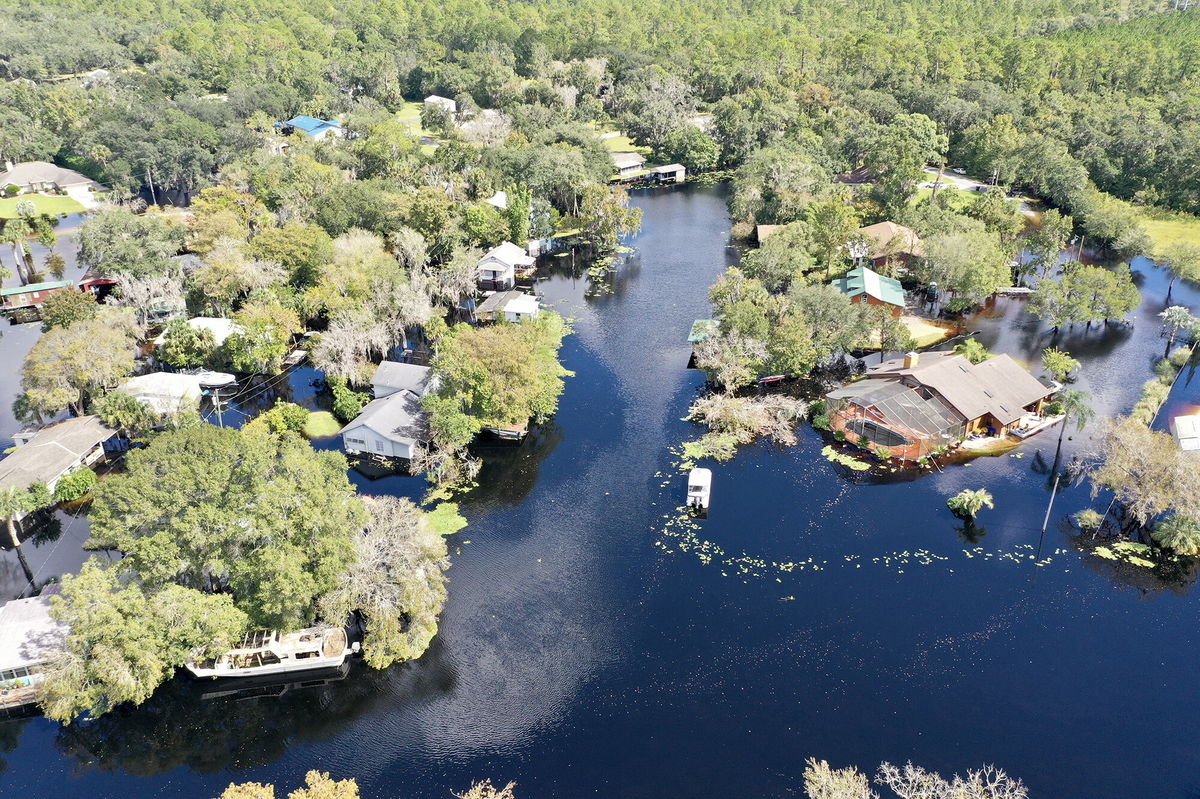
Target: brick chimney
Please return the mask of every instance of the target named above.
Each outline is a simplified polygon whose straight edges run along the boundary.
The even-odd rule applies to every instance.
[[[903,365],[905,369],[911,369],[916,367],[919,362],[919,353],[915,351],[911,351],[906,354],[904,358],[904,363]]]

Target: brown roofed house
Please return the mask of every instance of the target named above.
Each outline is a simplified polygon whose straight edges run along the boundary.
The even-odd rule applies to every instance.
[[[909,228],[890,221],[886,221],[863,227],[857,232],[866,239],[868,244],[868,256],[875,268],[881,268],[895,262],[906,264],[913,258],[924,257],[925,251],[922,243],[916,232]]]
[[[838,388],[827,395],[830,427],[842,431],[856,443],[865,438],[872,449],[884,446],[899,458],[918,459],[943,446],[953,446],[970,434],[1002,435],[1021,426],[1026,417],[1040,412],[1043,404],[1057,389],[1040,382],[1008,355],[999,355],[976,365],[955,352],[935,352],[919,354],[914,352],[900,358],[888,360],[867,370],[866,379]]]

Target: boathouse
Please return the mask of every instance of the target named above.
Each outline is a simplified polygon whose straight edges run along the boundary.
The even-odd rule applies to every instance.
[[[873,449],[883,447],[899,458],[918,459],[942,447],[952,447],[973,434],[995,436],[1036,427],[1043,404],[1057,391],[1057,387],[1043,384],[1007,355],[999,355],[977,364],[954,352],[913,353],[868,368],[865,378],[830,392],[826,397],[831,429],[843,432],[849,439]]]
[[[53,619],[50,614],[50,596],[61,590],[59,584],[45,586],[40,596],[11,600],[0,607],[0,711],[7,711],[37,702],[43,668],[62,651],[68,631],[66,625]]]
[[[900,317],[905,307],[905,292],[898,280],[883,276],[868,267],[861,265],[850,270],[845,276],[831,282],[832,286],[842,293],[850,297],[852,304],[866,304],[888,308],[893,317]]]
[[[486,297],[476,310],[476,316],[479,321],[505,321],[517,323],[538,318],[540,314],[540,302],[536,296],[519,290],[493,292]]]
[[[673,183],[681,183],[686,181],[686,169],[682,164],[674,163],[666,165],[654,167],[650,169],[650,177],[657,182],[666,184]]]

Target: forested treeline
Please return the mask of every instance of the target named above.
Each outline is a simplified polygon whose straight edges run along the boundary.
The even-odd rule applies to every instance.
[[[469,0],[432,4],[398,0],[317,5],[295,2],[60,2],[9,4],[0,38],[0,74],[11,81],[0,90],[0,153],[13,160],[54,157],[102,173],[109,181],[135,188],[156,182],[187,195],[211,181],[217,169],[256,146],[247,119],[274,120],[300,113],[371,120],[396,111],[404,102],[433,92],[510,114],[514,130],[533,139],[553,125],[617,117],[639,140],[666,156],[692,156],[692,166],[735,165],[772,139],[812,132],[826,140],[833,171],[857,167],[864,130],[891,123],[899,113],[923,113],[949,137],[951,157],[1001,181],[1025,184],[1086,219],[1043,172],[1086,171],[1098,188],[1122,198],[1200,212],[1200,185],[1194,165],[1200,153],[1200,90],[1192,76],[1200,57],[1200,17],[1159,0],[1122,3],[1022,2],[841,3],[830,0],[728,4],[704,1],[503,3]],[[716,155],[700,157],[681,135],[696,111],[713,111]],[[109,80],[79,83],[61,77],[98,68],[113,70]]]

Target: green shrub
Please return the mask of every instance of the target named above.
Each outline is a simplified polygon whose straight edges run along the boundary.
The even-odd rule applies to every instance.
[[[332,408],[334,415],[346,423],[353,420],[370,400],[369,395],[350,389],[345,378],[335,377],[328,380],[333,394],[333,404]]]
[[[1099,528],[1103,522],[1104,516],[1095,510],[1089,508],[1078,512],[1072,516],[1075,523],[1080,529],[1093,531]]]
[[[827,411],[827,405],[826,400],[821,399],[810,404],[809,409],[810,414],[815,417],[816,416],[825,415]]]
[[[10,184],[5,187],[4,191],[5,195],[10,197],[15,196],[20,192],[20,187],[14,184]]]
[[[1173,350],[1168,357],[1168,362],[1177,369],[1182,369],[1187,363],[1191,356],[1191,348],[1181,346]]]
[[[279,435],[287,432],[299,433],[304,429],[310,412],[306,409],[294,403],[277,400],[276,405],[248,423],[245,428],[263,430],[275,435]]]
[[[813,416],[811,422],[813,427],[820,430],[830,430],[831,428],[830,420],[826,414],[820,414]]]
[[[96,474],[89,468],[84,467],[69,473],[60,479],[55,489],[53,497],[55,502],[73,502],[84,496],[93,489],[97,481]]]
[[[841,430],[837,430],[834,434],[835,439],[840,442],[845,441],[846,437],[845,433]]]
[[[1048,403],[1044,406],[1043,410],[1046,415],[1053,416],[1061,415],[1064,409],[1062,402],[1055,401]]]
[[[857,444],[860,448],[865,449],[869,449],[871,442],[869,438],[864,435],[860,435],[857,440]]]
[[[894,454],[891,449],[883,446],[877,446],[874,451],[878,457],[884,460],[891,458]]]

